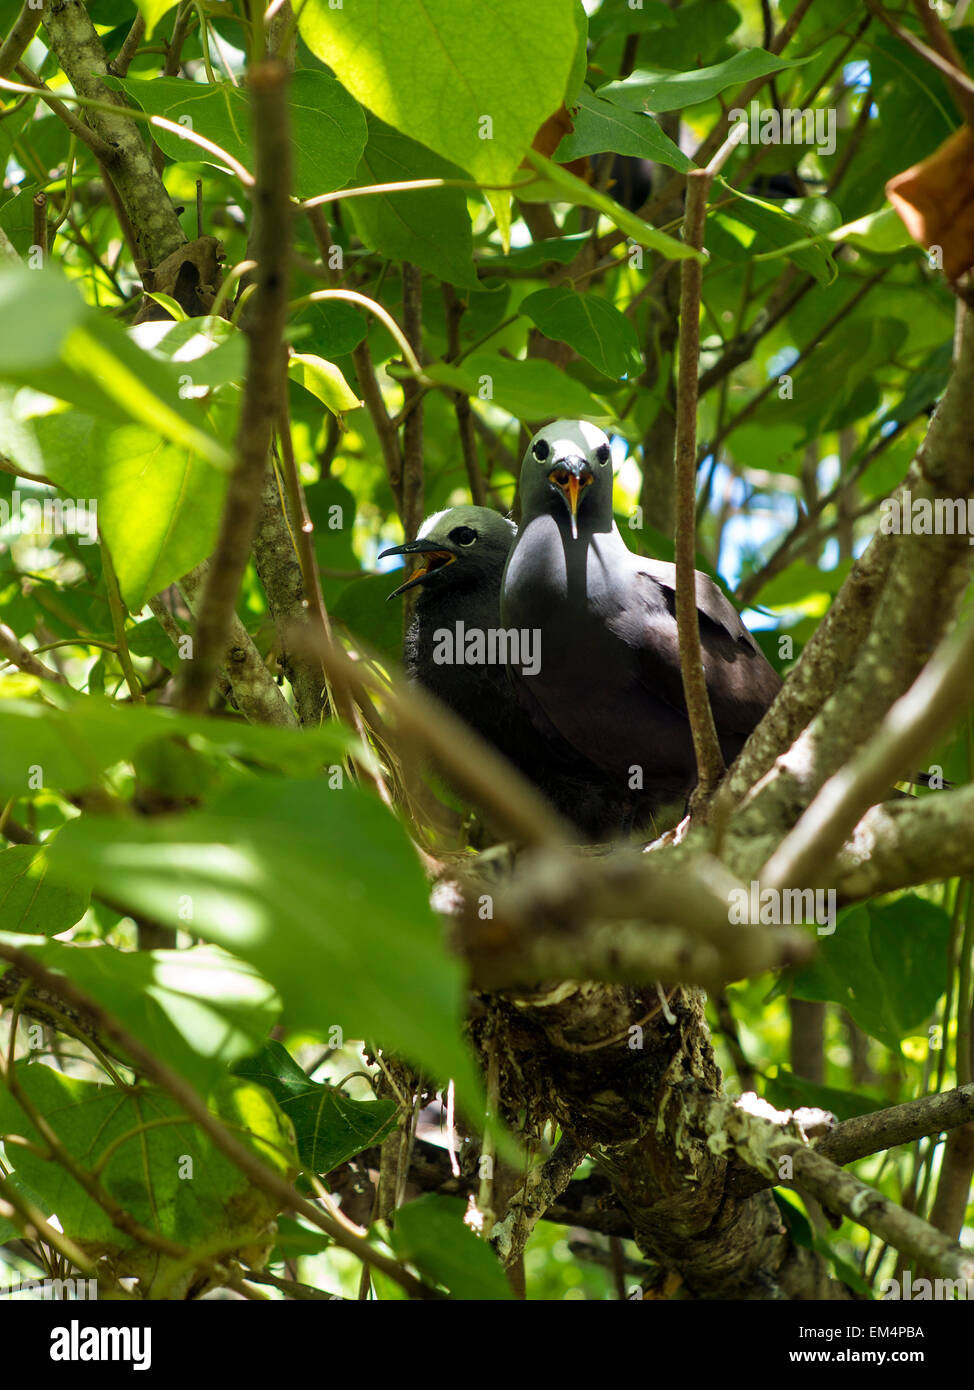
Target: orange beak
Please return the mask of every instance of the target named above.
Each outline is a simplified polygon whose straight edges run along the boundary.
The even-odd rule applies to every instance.
[[[579,501],[582,491],[594,481],[593,475],[585,461],[573,461],[569,463],[561,463],[551,469],[548,475],[549,480],[561,491],[568,505],[571,520],[572,538],[577,540],[577,514]]]

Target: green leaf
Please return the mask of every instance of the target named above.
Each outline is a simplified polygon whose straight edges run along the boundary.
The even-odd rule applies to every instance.
[[[488,277],[495,267],[500,270],[508,268],[529,269],[544,265],[549,262],[567,263],[574,259],[586,241],[591,240],[589,231],[533,241],[522,247],[513,248],[508,255],[484,257],[478,263],[484,275]]]
[[[306,1170],[324,1175],[361,1152],[379,1143],[394,1127],[398,1105],[392,1100],[358,1102],[348,1099],[337,1087],[312,1081],[281,1044],[271,1040],[257,1056],[245,1059],[234,1067],[234,1073],[266,1087],[293,1124],[299,1156]]]
[[[590,36],[595,44],[610,35],[635,33],[661,28],[673,28],[676,23],[673,11],[661,0],[643,0],[638,8],[631,8],[622,0],[604,0],[590,19]]]
[[[438,383],[497,404],[519,419],[529,421],[561,416],[587,417],[597,422],[611,420],[611,412],[583,387],[562,372],[551,362],[541,359],[509,359],[485,353],[468,356],[459,367],[440,363],[424,368],[425,374]]]
[[[368,322],[363,312],[350,303],[337,300],[314,302],[295,316],[292,326],[311,329],[300,337],[295,333],[292,341],[303,348],[329,360],[333,360],[351,352],[366,336]]]
[[[565,286],[534,292],[521,302],[520,311],[528,316],[546,337],[569,344],[605,375],[618,379],[640,369],[641,365],[638,340],[633,324],[608,300],[592,292],[582,295]]]
[[[259,1190],[186,1116],[180,1104],[163,1092],[144,1085],[124,1090],[63,1075],[46,1066],[17,1063],[17,1081],[35,1108],[47,1118],[67,1151],[84,1167],[97,1170],[102,1187],[140,1224],[188,1247],[223,1245],[225,1253],[259,1243],[271,1244],[276,1203]],[[178,1272],[171,1257],[139,1248],[88,1195],[64,1167],[19,1146],[13,1154],[17,1173],[57,1215],[61,1229],[70,1239],[97,1246],[115,1262],[118,1274],[137,1274],[143,1282],[143,1296],[164,1296],[167,1279]],[[263,1088],[227,1077],[209,1106],[235,1129],[235,1138],[278,1174],[287,1175],[294,1165],[288,1124]],[[8,1090],[0,1091],[0,1133],[19,1133],[39,1144],[44,1142]],[[182,1296],[194,1277],[192,1269],[184,1272],[175,1297]]]
[[[415,191],[376,194],[347,199],[342,205],[363,244],[387,258],[412,262],[441,279],[458,286],[478,288],[480,284],[473,265],[472,234],[465,190],[456,188],[433,188]],[[423,179],[466,179],[465,171],[370,115],[368,122],[368,143],[357,172],[355,186],[361,187]]]
[[[300,9],[299,30],[310,50],[333,70],[348,91],[383,121],[468,171],[479,183],[506,184],[512,180],[540,126],[562,104],[577,50],[578,36],[573,0],[536,0],[528,7],[520,0],[495,0],[487,7],[469,0],[362,0],[334,9],[327,0],[310,0]],[[492,198],[502,236],[507,239],[509,198]],[[538,48],[538,36],[543,34],[543,59]]]
[[[288,375],[295,381],[319,400],[336,416],[341,416],[347,411],[359,408],[363,403],[352,390],[338,367],[320,357],[294,353],[288,359]]]
[[[771,579],[761,588],[761,604],[767,607],[784,607],[799,603],[810,595],[824,593],[835,596],[851,569],[852,561],[846,561],[829,570],[813,566],[804,561],[796,561]]]
[[[0,319],[7,330],[0,340],[0,374],[23,373],[52,366],[58,362],[63,346],[73,331],[87,315],[86,306],[70,282],[58,274],[30,272],[12,267],[4,261],[0,273]]]
[[[513,1293],[499,1262],[490,1247],[464,1224],[465,1203],[460,1199],[428,1194],[397,1209],[395,1227],[389,1238],[400,1259],[413,1263],[425,1274],[447,1288],[454,1298],[465,1300],[512,1300]]]
[[[823,346],[796,371],[793,400],[771,398],[765,406],[765,421],[770,424],[788,419],[805,423],[808,437],[817,436],[829,428],[839,428],[851,419],[857,419],[858,391],[864,386],[877,396],[876,375],[899,350],[908,333],[908,326],[902,319],[884,317],[851,317],[835,327],[829,337],[827,349]]]
[[[28,427],[45,475],[71,498],[96,501],[98,528],[112,554],[124,603],[137,613],[151,597],[194,567],[212,551],[226,490],[226,475],[193,453],[169,443],[142,425],[111,426],[75,410],[19,420]],[[26,467],[29,459],[19,450],[12,455]],[[6,433],[5,422],[0,414],[0,442]]]
[[[836,278],[837,270],[828,245],[829,234],[841,219],[837,209],[825,199],[793,200],[788,209],[795,208],[798,215],[778,205],[732,189],[721,180],[721,188],[737,200],[729,207],[712,214],[718,225],[733,230],[734,223],[757,234],[756,238],[745,236],[745,243],[759,253],[758,259],[788,258],[822,284],[829,284]],[[761,247],[767,243],[775,250],[761,254]]]
[[[578,107],[572,114],[574,130],[564,137],[555,154],[556,162],[567,163],[585,156],[606,151],[653,160],[683,172],[692,167],[691,161],[663,131],[653,117],[644,112],[631,112],[599,97],[584,87],[577,98]]]
[[[607,195],[599,192],[564,168],[532,150],[527,155],[528,161],[542,177],[541,183],[526,183],[517,196],[523,201],[563,201],[597,210],[635,243],[657,251],[668,259],[705,258],[694,249],[656,229],[620,205]]]
[[[941,907],[910,893],[888,905],[857,907],[839,915],[834,934],[820,938],[820,951],[814,963],[797,973],[792,992],[801,999],[834,1001],[842,1004],[863,1030],[898,1052],[900,1039],[925,1024],[945,988],[950,919]]]
[[[880,254],[896,252],[914,244],[902,221],[892,207],[887,205],[875,212],[839,227],[829,234],[832,241],[848,241],[857,247]]]
[[[228,1066],[253,1053],[276,1022],[281,1008],[272,988],[248,965],[214,946],[200,945],[184,950],[122,951],[100,943],[37,942],[2,932],[0,940],[19,947],[50,970],[69,978],[164,1061],[205,1092],[220,1081]]]
[[[145,20],[146,26],[145,35],[147,39],[151,38],[157,23],[168,11],[177,5],[178,0],[136,0],[137,5]]]
[[[0,699],[0,796],[21,795],[41,775],[44,787],[77,790],[96,782],[103,771],[123,761],[130,761],[140,748],[161,738],[188,739],[193,746],[217,748],[229,755],[297,776],[317,777],[322,766],[339,765],[350,738],[334,723],[311,730],[276,728],[223,719],[185,716],[163,706],[131,706],[94,696],[86,696],[61,686],[45,685],[48,704],[17,699]]]
[[[71,881],[85,873],[115,900],[164,924],[189,929],[254,965],[280,992],[291,1027],[322,1032],[339,1025],[346,1037],[378,1039],[383,1046],[398,1050],[437,1077],[454,1076],[467,1098],[478,1095],[473,1066],[460,1034],[463,999],[462,969],[444,948],[442,928],[430,909],[426,881],[407,837],[387,809],[351,782],[297,781],[266,777],[217,797],[206,810],[139,823],[83,817],[63,827],[52,850],[52,868]]]
[[[84,891],[51,884],[47,881],[47,858],[45,849],[32,846],[13,846],[0,852],[0,920],[6,930],[21,933],[37,933],[50,936],[63,932],[81,919],[87,910],[89,895]]]
[[[599,96],[629,110],[661,112],[680,110],[711,98],[730,86],[745,84],[755,78],[766,76],[809,60],[787,60],[757,48],[743,50],[721,63],[684,72],[637,70],[624,79],[607,83],[597,90]]]
[[[208,316],[180,321],[148,321],[130,328],[130,336],[136,344],[157,359],[173,364],[178,369],[181,395],[186,398],[188,385],[194,392],[197,388],[221,386],[241,381],[246,368],[246,341],[242,331],[221,317]]]
[[[0,352],[0,376],[15,384],[45,392],[112,423],[140,422],[165,440],[197,453],[217,467],[230,469],[233,457],[208,424],[202,404],[180,396],[180,376],[175,367],[143,351],[119,325],[87,308],[76,291],[55,272],[0,268],[0,306],[11,341],[23,334],[29,345],[28,357]],[[41,307],[41,332],[32,329],[36,303]],[[69,306],[65,291],[78,302]]]
[[[358,104],[334,77],[314,69],[295,71],[290,83],[288,101],[294,162],[294,193],[299,197],[306,198],[341,189],[353,175],[366,143],[365,117]],[[108,85],[120,88],[148,114],[161,116],[178,124],[191,124],[191,129],[220,147],[248,169],[253,164],[253,142],[249,98],[245,88],[226,83],[206,84],[173,77],[160,77],[149,80],[107,78]],[[153,138],[170,158],[179,161],[205,162],[224,169],[218,158],[165,129],[153,128]]]

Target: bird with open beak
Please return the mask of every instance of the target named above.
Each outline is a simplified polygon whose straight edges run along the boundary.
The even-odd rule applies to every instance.
[[[414,541],[382,551],[380,557],[402,555],[419,561],[408,579],[390,597],[418,588],[415,612],[404,642],[404,662],[411,677],[440,699],[534,783],[556,809],[587,839],[606,840],[624,828],[628,806],[603,773],[569,746],[536,709],[531,717],[522,707],[510,673],[505,664],[442,662],[442,634],[453,633],[459,623],[468,634],[499,629],[501,576],[516,535],[514,524],[488,508],[461,506],[427,517]]]
[[[558,420],[539,431],[528,444],[520,472],[521,525],[502,580],[501,620],[505,625],[540,628],[542,660],[537,673],[515,670],[516,682],[543,719],[552,723],[569,745],[605,773],[620,793],[627,789],[637,809],[684,801],[696,782],[696,764],[683,693],[677,636],[674,566],[637,555],[628,549],[612,517],[613,476],[610,441],[601,429],[581,421]],[[719,740],[727,763],[733,759],[774,698],[782,683],[726,597],[709,576],[697,571],[695,585],[704,668]]]

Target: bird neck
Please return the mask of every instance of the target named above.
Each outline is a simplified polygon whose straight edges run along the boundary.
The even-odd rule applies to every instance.
[[[610,499],[608,507],[591,505],[581,508],[577,516],[577,541],[572,536],[571,519],[565,507],[561,506],[554,513],[561,535],[569,545],[576,544],[584,546],[596,536],[611,533],[614,523]]]

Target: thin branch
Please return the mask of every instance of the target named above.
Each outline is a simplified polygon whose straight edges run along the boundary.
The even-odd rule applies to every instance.
[[[681,267],[680,338],[677,390],[675,462],[676,474],[675,556],[676,570],[676,610],[681,676],[697,765],[698,785],[694,798],[705,802],[723,776],[725,767],[712,712],[702,660],[695,582],[696,556],[696,422],[702,278],[702,263],[698,257],[686,258]],[[703,246],[708,193],[712,179],[710,171],[694,170],[688,175],[684,235],[685,242],[699,251]]]
[[[260,1189],[277,1199],[282,1210],[293,1210],[361,1260],[379,1269],[413,1295],[423,1298],[437,1298],[436,1292],[423,1284],[394,1261],[373,1248],[366,1239],[351,1235],[342,1224],[324,1213],[258,1157],[211,1112],[206,1102],[189,1083],[156,1056],[154,1052],[65,976],[49,970],[23,949],[0,942],[0,957],[14,965],[52,995],[65,1000],[76,1009],[94,1018],[98,1031],[113,1039],[141,1072],[176,1099],[221,1152]]]
[[[933,24],[929,23],[923,12],[928,6],[916,6],[928,35],[937,47],[931,48],[898,23],[877,0],[866,0],[867,8],[902,42],[928,64],[945,76],[954,101],[968,125],[974,130],[974,83],[964,69],[962,61],[946,31],[942,27],[938,18],[931,13]]]
[[[487,506],[486,483],[478,461],[472,411],[468,397],[464,391],[453,392],[454,408],[462,454],[473,503],[479,506]],[[447,333],[447,361],[455,361],[461,352],[460,323],[464,308],[456,294],[454,287],[444,282],[442,286]]]
[[[8,626],[0,621],[0,653],[13,665],[26,673],[42,679],[66,685],[66,681],[60,672],[42,662],[27,648],[19,640]]]
[[[125,612],[114,567],[107,544],[102,536],[101,547],[103,571],[108,597],[117,653],[133,703],[140,704],[145,703],[141,685],[133,666],[124,628],[125,620]]]
[[[422,387],[416,377],[403,380],[405,422],[403,432],[402,516],[406,540],[415,539],[423,519],[424,495],[424,443],[422,402],[415,400]],[[403,334],[415,357],[417,367],[421,369],[420,356],[422,349],[422,275],[419,268],[409,263],[402,263]]]
[[[16,67],[33,38],[41,19],[42,11],[40,6],[32,6],[26,1],[0,49],[0,77],[7,77]]]
[[[547,846],[569,843],[572,832],[530,782],[525,779],[478,734],[431,695],[400,680],[390,687],[362,660],[353,660],[337,643],[321,646],[306,629],[293,632],[293,643],[320,657],[330,680],[344,680],[359,703],[366,709],[374,694],[380,699],[384,712],[394,716],[398,735],[397,753],[406,760],[432,757],[449,776],[450,782],[493,815],[524,845]]]
[[[885,432],[870,448],[862,453],[858,461],[834,486],[830,491],[819,496],[807,510],[800,510],[795,522],[763,565],[742,580],[735,593],[735,598],[740,607],[748,607],[764,585],[789,565],[806,547],[823,543],[831,528],[824,528],[811,535],[813,525],[831,505],[839,502],[849,487],[861,477],[871,463],[899,438],[914,421],[910,419],[897,422],[894,428]],[[878,498],[869,508],[879,505]]]
[[[22,63],[17,63],[15,70],[23,85],[10,82],[4,79],[0,83],[5,89],[15,91],[27,91],[41,99],[62,122],[72,134],[92,150],[99,162],[110,167],[118,154],[112,145],[104,140],[94,131],[75,116],[64,103],[52,94],[41,79]]]
[[[813,1196],[826,1208],[844,1216],[878,1236],[903,1254],[916,1259],[925,1267],[945,1278],[971,1281],[974,1277],[974,1250],[959,1245],[927,1222],[892,1201],[851,1174],[837,1167],[817,1152],[796,1142],[790,1148],[794,1164],[794,1179],[786,1185]]]
[[[185,41],[191,23],[194,16],[193,0],[182,0],[177,9],[171,38],[167,47],[167,55],[164,70],[164,75],[169,77],[178,76],[180,71],[182,46]]]
[[[890,785],[915,765],[971,701],[971,671],[974,667],[974,621],[960,635],[952,634],[942,644],[912,686],[889,710],[875,734],[856,757],[827,781],[791,831],[768,860],[759,877],[765,887],[780,887],[818,882],[863,814],[885,795]]]
[[[281,452],[285,482],[291,514],[297,527],[294,543],[301,571],[305,606],[311,617],[312,626],[322,647],[329,649],[335,647],[333,633],[323,594],[313,539],[313,525],[298,474],[291,435],[286,380],[282,392],[282,412],[280,426]],[[331,685],[336,711],[347,727],[357,732],[364,747],[368,745],[365,727],[345,682],[338,677]],[[356,766],[361,777],[372,785],[382,800],[391,808],[391,798],[381,773],[359,759]],[[323,669],[319,674],[322,683],[328,679]]]
[[[750,359],[758,342],[780,323],[815,285],[816,281],[810,276],[806,277],[793,292],[787,294],[793,275],[793,268],[789,266],[763,308],[759,310],[749,328],[739,336],[727,343],[721,356],[713,365],[700,375],[698,383],[698,394],[702,396],[725,378],[732,370]]]
[[[793,374],[796,368],[807,360],[815,348],[827,338],[841,321],[846,318],[871,289],[883,280],[889,272],[889,267],[883,267],[861,283],[859,287],[841,307],[811,337],[788,368],[788,375]],[[730,434],[754,415],[761,404],[779,385],[777,377],[772,377],[766,385],[750,399],[744,407],[728,421],[700,451],[698,457],[699,462],[723,443]]]
[[[314,291],[294,301],[289,308],[296,311],[312,303],[338,299],[351,303],[368,311],[380,321],[394,339],[401,350],[409,370],[417,380],[427,385],[431,384],[423,375],[421,365],[407,335],[383,306],[376,301],[356,291],[346,289],[335,288],[323,290]]]
[[[205,710],[209,692],[220,663],[257,522],[261,490],[273,429],[279,416],[282,385],[283,332],[286,323],[291,219],[289,205],[291,162],[287,99],[288,71],[282,64],[272,61],[253,68],[249,80],[252,96],[256,154],[257,182],[254,199],[254,243],[258,264],[255,295],[246,318],[245,331],[248,341],[248,362],[236,444],[237,462],[231,475],[220,528],[197,621],[193,660],[185,665],[179,704],[189,711]]]
[[[144,14],[139,11],[130,29],[116,58],[108,64],[108,71],[117,77],[124,78],[132,61],[145,35],[146,25]]]

